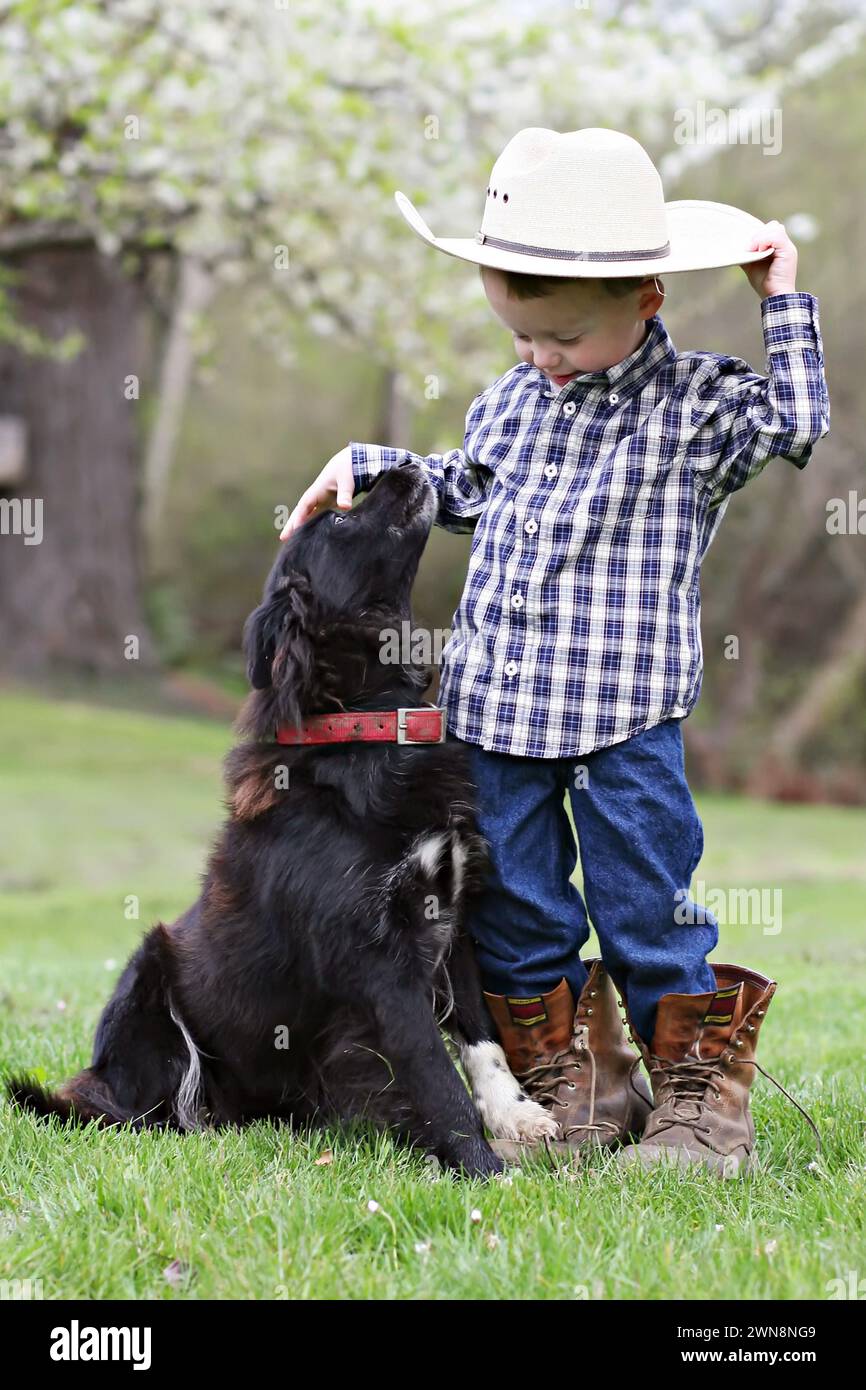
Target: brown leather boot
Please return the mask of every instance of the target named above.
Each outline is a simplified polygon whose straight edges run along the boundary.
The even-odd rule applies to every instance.
[[[588,960],[589,976],[575,1007],[565,978],[551,993],[525,998],[484,994],[513,1074],[530,1098],[546,1107],[557,1118],[560,1139],[542,1141],[551,1152],[565,1155],[591,1143],[609,1147],[632,1135],[640,1135],[651,1108],[651,1097],[642,1076],[636,1075],[640,1060],[629,1048],[617,1006],[615,989],[600,960]],[[539,1146],[524,1142],[498,1140],[492,1146],[502,1157],[514,1159]]]
[[[623,1150],[617,1161],[647,1167],[666,1162],[682,1167],[701,1165],[723,1178],[744,1175],[754,1168],[754,1127],[747,1098],[757,1066],[755,1055],[758,1033],[777,984],[761,974],[735,965],[713,964],[717,985],[716,992],[696,995],[666,994],[659,1002],[654,1035],[650,1048],[632,1032],[632,1040],[639,1046],[652,1081],[655,1105],[640,1142]]]

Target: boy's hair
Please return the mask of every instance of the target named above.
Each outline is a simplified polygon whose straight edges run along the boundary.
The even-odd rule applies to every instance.
[[[550,293],[561,284],[563,280],[527,273],[502,270],[498,272],[505,277],[507,292],[516,298],[522,300],[543,297]],[[635,277],[606,277],[594,281],[613,297],[623,297],[645,283],[652,280],[652,276],[643,275]],[[480,269],[482,277],[486,267],[482,265]]]

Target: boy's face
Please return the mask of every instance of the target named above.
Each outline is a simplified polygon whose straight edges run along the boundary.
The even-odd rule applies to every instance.
[[[645,336],[646,322],[660,309],[663,299],[652,280],[618,299],[592,280],[563,279],[560,285],[540,298],[521,300],[508,294],[504,274],[484,266],[482,277],[487,298],[495,314],[511,330],[519,359],[540,368],[559,388],[575,375],[602,370],[617,364],[637,349]]]

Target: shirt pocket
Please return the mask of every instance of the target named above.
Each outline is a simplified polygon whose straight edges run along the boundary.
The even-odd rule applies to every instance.
[[[665,477],[668,470],[660,460],[649,463],[614,459],[595,470],[587,484],[586,515],[594,528],[606,532],[616,532],[637,524],[660,509]]]

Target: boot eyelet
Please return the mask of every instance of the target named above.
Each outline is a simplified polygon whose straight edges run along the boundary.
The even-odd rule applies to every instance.
[[[593,1010],[591,1007],[586,1010],[587,1016],[591,1016],[593,1014]]]
[[[589,992],[589,997],[592,998],[596,997],[596,995],[597,991],[593,990]]]
[[[734,1038],[734,1043],[737,1048],[741,1048],[745,1045],[742,1040],[738,1038]]]
[[[576,1089],[576,1084],[572,1082],[568,1082],[567,1085],[568,1089],[572,1091]]]

